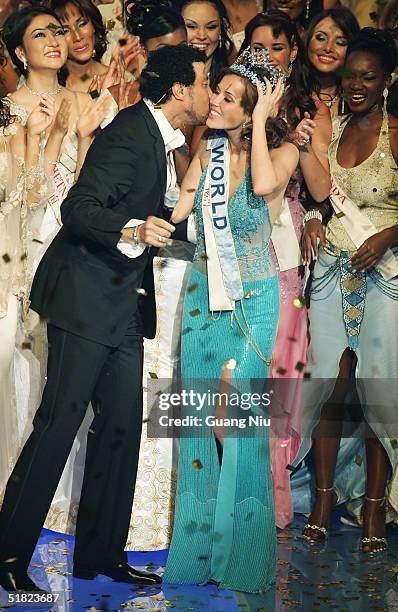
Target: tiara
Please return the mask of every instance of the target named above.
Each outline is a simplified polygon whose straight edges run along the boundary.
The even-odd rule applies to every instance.
[[[286,84],[287,76],[284,70],[271,65],[269,50],[265,48],[252,50],[248,47],[242,52],[230,67],[234,71],[247,78],[251,81],[254,86],[259,82],[264,93],[266,93],[266,83],[261,79],[259,77],[253,69],[257,68],[262,70],[266,70],[268,79],[274,89],[279,79],[282,79],[284,84]]]

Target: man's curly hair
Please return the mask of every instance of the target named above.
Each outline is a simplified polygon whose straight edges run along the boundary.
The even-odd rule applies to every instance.
[[[172,86],[176,83],[189,87],[194,84],[196,76],[192,63],[206,63],[206,56],[202,51],[183,45],[178,46],[166,46],[155,51],[149,54],[148,62],[146,67],[141,74],[140,81],[140,91],[142,96],[148,99],[155,104],[168,102],[172,95]]]

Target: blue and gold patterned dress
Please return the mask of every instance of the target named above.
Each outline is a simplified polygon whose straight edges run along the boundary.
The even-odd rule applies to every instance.
[[[182,584],[203,584],[211,580],[238,591],[255,592],[267,590],[274,581],[276,560],[276,535],[269,450],[268,428],[259,426],[253,429],[249,438],[245,429],[239,429],[230,437],[225,436],[221,466],[218,456],[215,437],[212,427],[197,428],[181,439],[174,531],[164,581]],[[182,374],[184,379],[196,379],[199,386],[205,379],[219,382],[224,365],[232,359],[235,366],[231,371],[231,382],[238,386],[248,379],[265,380],[268,376],[268,368],[260,353],[269,360],[274,346],[279,315],[279,293],[277,277],[269,254],[269,241],[272,228],[267,204],[263,198],[254,195],[249,168],[227,206],[245,296],[236,306],[235,317],[229,312],[213,313],[209,312],[205,240],[201,205],[206,172],[202,175],[195,201],[198,240],[192,270],[185,297],[182,334]],[[261,409],[252,407],[252,411],[260,413]],[[204,418],[206,408],[199,415]]]

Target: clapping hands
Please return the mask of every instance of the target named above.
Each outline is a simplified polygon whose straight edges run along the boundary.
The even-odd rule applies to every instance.
[[[27,124],[27,130],[28,136],[39,136],[47,130],[53,122],[55,114],[55,102],[53,97],[46,95],[44,95],[40,100],[39,104],[32,110],[28,117]]]
[[[84,109],[77,122],[76,129],[78,137],[82,139],[92,137],[105,118],[109,110],[112,99],[110,95],[99,97],[95,100],[90,100]]]

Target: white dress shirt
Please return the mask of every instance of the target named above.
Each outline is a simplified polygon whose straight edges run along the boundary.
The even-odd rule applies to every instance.
[[[167,177],[165,198],[175,202],[175,190],[178,189],[177,184],[177,179],[173,151],[185,144],[185,138],[180,129],[175,130],[171,125],[163,113],[161,109],[155,109],[153,103],[146,99],[144,101],[155,120],[161,133],[164,142],[167,166]],[[144,244],[133,244],[132,241],[121,238],[117,245],[118,250],[128,257],[133,258],[140,256],[148,245]],[[143,223],[145,220],[137,219],[131,219],[123,228],[132,228]]]

